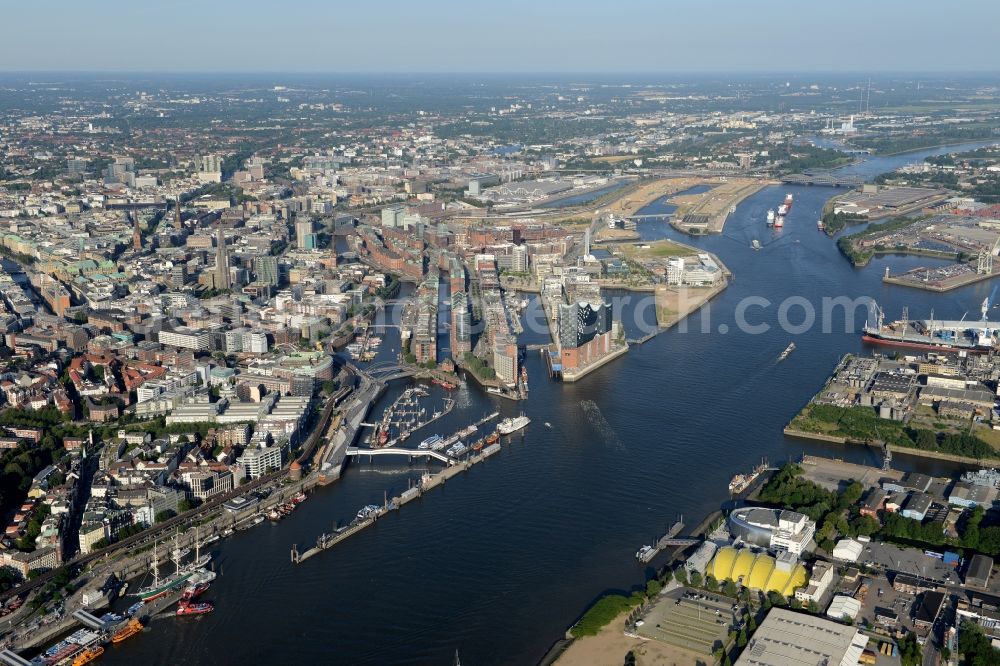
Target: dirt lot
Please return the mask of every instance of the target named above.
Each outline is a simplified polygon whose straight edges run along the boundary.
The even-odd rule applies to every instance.
[[[598,635],[575,640],[555,663],[559,666],[619,666],[624,663],[625,655],[631,650],[635,654],[637,666],[694,666],[699,663],[699,656],[676,647],[653,641],[645,641],[624,635],[624,626],[627,613],[623,613],[620,617],[601,630]],[[701,657],[702,664],[705,657]]]

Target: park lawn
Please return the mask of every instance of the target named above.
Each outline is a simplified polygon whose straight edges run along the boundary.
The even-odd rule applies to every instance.
[[[693,249],[673,242],[668,240],[659,240],[641,244],[650,246],[648,247],[639,247],[635,244],[624,244],[617,247],[626,257],[635,259],[662,258],[670,257],[691,256],[697,253]]]

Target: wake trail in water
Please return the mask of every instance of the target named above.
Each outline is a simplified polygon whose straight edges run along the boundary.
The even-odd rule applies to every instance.
[[[624,444],[614,431],[611,426],[603,416],[597,404],[591,400],[584,400],[579,403],[587,419],[593,427],[600,435],[604,442],[617,450],[625,452],[626,448]]]

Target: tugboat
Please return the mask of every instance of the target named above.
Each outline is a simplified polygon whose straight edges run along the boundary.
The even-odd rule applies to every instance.
[[[751,244],[752,249],[757,250],[761,249],[761,244],[758,239],[754,239]]]

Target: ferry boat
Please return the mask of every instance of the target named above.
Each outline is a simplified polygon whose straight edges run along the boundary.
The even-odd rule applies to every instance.
[[[428,449],[442,441],[443,439],[441,435],[435,434],[422,441],[417,448],[423,450]]]
[[[377,513],[381,508],[380,506],[372,504],[363,507],[357,512],[356,519],[360,521],[364,520]]]
[[[497,432],[501,435],[508,435],[524,428],[530,423],[530,419],[523,414],[513,418],[505,418],[497,425]]]
[[[770,209],[767,211],[766,222],[768,226],[773,226],[775,219],[775,213],[774,209]]]
[[[75,657],[72,663],[72,666],[82,666],[90,662],[104,654],[105,650],[102,646],[95,646],[86,649],[81,653]]]
[[[784,224],[784,215],[778,215],[775,220],[774,224],[774,228],[783,228]]]
[[[177,616],[199,615],[211,612],[214,610],[214,605],[208,602],[188,603],[181,602],[178,606],[176,613]]]
[[[763,461],[748,474],[738,474],[733,477],[729,484],[729,490],[731,494],[738,494],[743,491],[767,468],[766,461]]]
[[[959,353],[986,353],[996,348],[1000,331],[1000,322],[991,322],[986,319],[989,305],[987,297],[981,307],[982,319],[978,321],[960,321],[935,320],[932,311],[930,320],[909,320],[904,307],[904,318],[887,324],[884,323],[884,311],[874,304],[875,324],[867,322],[863,330],[862,341],[871,344],[929,351]]]
[[[791,342],[784,350],[779,356],[778,360],[781,361],[785,360],[788,356],[795,348],[794,342]]]
[[[128,639],[143,630],[143,624],[137,619],[131,619],[127,625],[113,634],[111,639],[113,643],[118,643]]]
[[[457,442],[447,450],[448,455],[453,457],[457,457],[463,454],[468,451],[468,448],[462,441]]]
[[[643,545],[636,553],[636,559],[642,562],[647,562],[652,559],[653,555],[655,555],[656,551],[653,547],[648,545]]]

